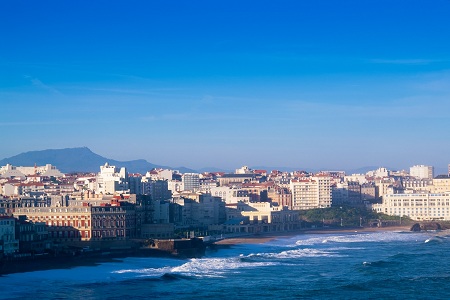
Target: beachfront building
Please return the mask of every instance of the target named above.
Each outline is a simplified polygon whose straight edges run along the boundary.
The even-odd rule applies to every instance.
[[[17,208],[14,214],[15,217],[26,216],[27,219],[35,223],[40,222],[45,223],[48,227],[48,232],[49,238],[55,241],[69,241],[90,240],[92,236],[91,231],[91,209],[88,205],[83,207],[35,207]]]
[[[227,221],[224,226],[226,232],[255,233],[285,231],[292,230],[300,228],[300,224],[298,212],[290,210],[284,207],[276,206],[272,206],[270,202],[247,203],[240,202],[232,205],[227,205]]]
[[[43,253],[47,250],[51,248],[51,243],[48,238],[48,232],[47,227],[45,223],[34,223],[27,220],[25,216],[21,216],[16,222],[16,230],[17,238],[19,241],[19,253]]]
[[[130,204],[126,205],[117,202],[113,205],[109,206],[92,207],[91,211],[92,229],[91,240],[123,240],[135,237],[136,231],[136,217],[135,206]]]
[[[14,214],[15,217],[25,216],[31,221],[35,223],[40,222],[45,223],[48,227],[48,235],[52,240],[61,242],[76,241],[84,241],[106,239],[125,239],[134,237],[136,230],[136,218],[135,205],[126,204],[113,200],[108,204],[103,203],[99,206],[91,206],[87,203],[78,203],[81,205],[65,206],[41,207],[31,207],[17,208]]]
[[[384,195],[383,200],[381,204],[373,204],[372,207],[376,212],[400,217],[405,216],[409,217],[414,220],[420,221],[433,220],[450,220],[450,192],[440,193],[418,192],[416,193],[411,193],[395,194],[393,193]]]
[[[0,257],[3,255],[9,255],[19,251],[19,240],[16,239],[16,220],[14,217],[0,216]]]

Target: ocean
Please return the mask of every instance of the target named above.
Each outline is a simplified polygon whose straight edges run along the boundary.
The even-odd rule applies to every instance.
[[[159,299],[450,299],[450,237],[450,232],[419,233],[407,232],[351,232],[326,234],[302,234],[287,238],[279,238],[263,244],[239,244],[208,251],[203,258],[195,259],[151,258],[127,258],[94,266],[75,267],[71,269],[38,271],[0,276],[0,299],[7,299]]]

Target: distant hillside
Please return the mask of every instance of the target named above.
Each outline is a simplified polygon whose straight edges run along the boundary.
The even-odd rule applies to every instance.
[[[118,167],[126,167],[128,172],[145,174],[148,171],[154,168],[166,168],[178,170],[183,173],[188,172],[194,172],[196,171],[184,167],[174,168],[152,164],[143,159],[128,161],[119,161],[103,157],[93,152],[88,147],[81,147],[79,148],[52,149],[37,151],[33,151],[22,153],[18,155],[0,160],[0,166],[3,166],[9,163],[14,166],[29,166],[51,164],[57,167],[62,173],[79,172],[99,172],[99,167],[107,162],[111,165]]]

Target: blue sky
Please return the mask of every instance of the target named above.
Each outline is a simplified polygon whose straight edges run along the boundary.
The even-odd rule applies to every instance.
[[[449,162],[450,136],[450,0],[424,1],[323,1],[312,1],[23,1],[1,1],[0,6],[0,159],[26,151],[84,146],[104,156],[120,160],[143,158],[157,164],[198,168],[211,166],[232,169],[245,165],[323,169],[352,169],[364,166],[385,166],[393,168],[407,168],[415,164],[429,164],[444,170]]]

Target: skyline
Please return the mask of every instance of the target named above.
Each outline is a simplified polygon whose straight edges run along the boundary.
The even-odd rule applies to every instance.
[[[98,171],[97,169],[107,164],[118,168],[125,167],[129,173],[144,174],[149,171],[157,169],[167,169],[177,171],[181,173],[193,173],[217,172],[234,173],[237,169],[248,168],[251,170],[265,170],[269,172],[276,170],[283,172],[294,172],[305,171],[314,174],[319,174],[322,172],[339,172],[343,171],[348,175],[365,174],[369,172],[374,172],[384,168],[392,172],[412,172],[410,168],[417,167],[421,167],[424,165],[416,165],[401,169],[390,168],[389,166],[363,166],[356,169],[351,169],[347,168],[341,169],[309,169],[293,166],[271,166],[267,165],[249,166],[245,165],[241,166],[233,166],[233,169],[223,169],[215,167],[206,167],[198,169],[191,169],[184,166],[165,166],[137,158],[139,159],[127,161],[119,161],[112,158],[102,156],[101,153],[95,153],[87,147],[80,147],[76,148],[38,150],[28,151],[11,157],[0,159],[0,167],[8,164],[17,167],[25,167],[42,166],[50,164],[64,173],[90,173]],[[448,174],[448,168],[439,166],[436,168],[432,165],[434,172],[434,177]],[[83,157],[82,161],[73,157]],[[138,163],[137,164],[137,160],[142,160]]]
[[[148,3],[135,1],[125,6],[107,2],[69,4],[50,0],[47,5],[18,2],[0,3],[0,27],[3,45],[0,49],[0,128],[3,146],[0,150],[0,160],[27,151],[87,146],[94,152],[116,160],[145,159],[154,164],[186,167],[196,169],[207,167],[234,169],[243,165],[258,166],[302,167],[306,169],[351,169],[374,165],[403,169],[418,164],[433,165],[436,169],[448,166],[450,93],[450,38],[449,1],[436,1],[432,4],[419,1],[354,1],[299,3],[294,1],[252,3],[199,1],[193,4],[165,1]]]

